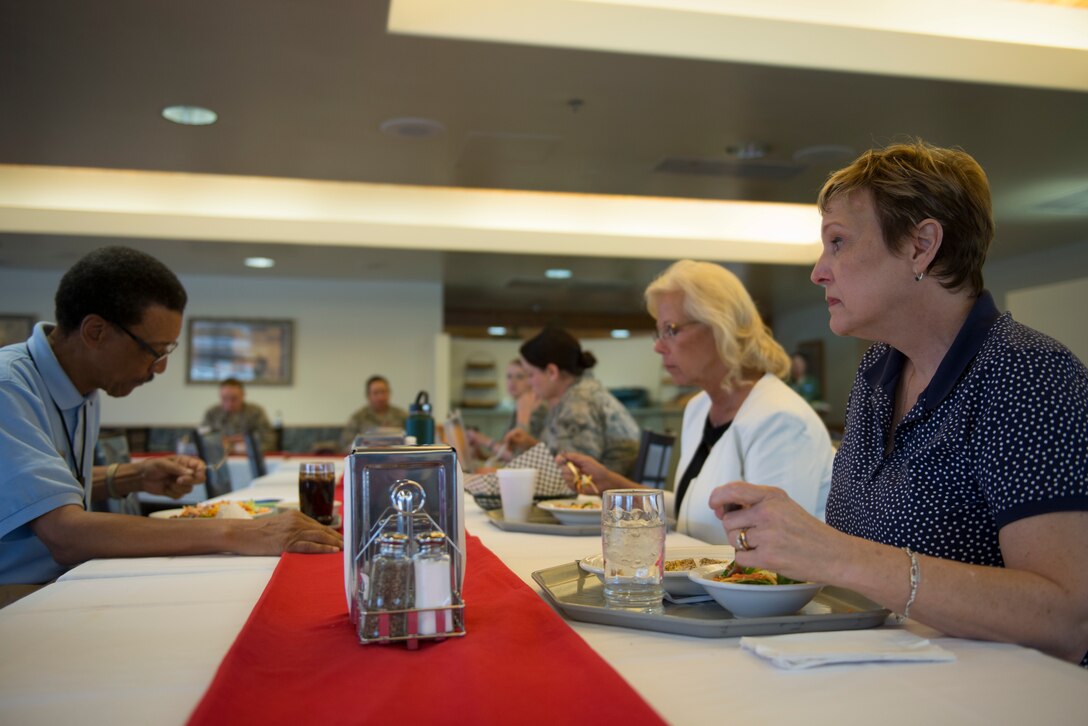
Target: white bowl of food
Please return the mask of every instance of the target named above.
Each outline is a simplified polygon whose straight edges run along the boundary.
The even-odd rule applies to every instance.
[[[536,503],[537,507],[552,514],[561,524],[570,525],[585,525],[600,524],[602,507],[600,497],[580,496],[575,499],[557,499],[540,501]]]
[[[794,614],[807,605],[822,589],[822,585],[817,583],[792,581],[768,571],[751,568],[735,568],[741,572],[731,574],[737,581],[726,581],[720,578],[728,577],[731,569],[713,565],[695,568],[688,573],[690,580],[701,587],[723,607],[739,618],[772,617]],[[785,581],[779,585],[779,579]]]
[[[665,552],[665,570],[663,580],[664,590],[674,597],[685,597],[705,594],[704,588],[699,584],[688,577],[689,571],[702,565],[716,566],[719,570],[732,561],[734,552],[733,547],[726,545],[706,545],[708,546],[670,549]],[[579,560],[579,566],[585,571],[595,574],[603,581],[604,566],[602,553],[595,553]]]

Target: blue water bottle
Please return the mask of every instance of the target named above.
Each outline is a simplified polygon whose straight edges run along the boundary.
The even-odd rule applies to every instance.
[[[405,428],[406,436],[414,436],[417,445],[428,445],[434,443],[435,429],[435,423],[431,413],[431,406],[429,402],[429,397],[426,391],[420,391],[414,403],[409,405],[409,414],[406,421]]]

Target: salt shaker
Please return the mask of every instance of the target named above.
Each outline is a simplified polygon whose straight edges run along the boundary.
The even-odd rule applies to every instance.
[[[414,607],[422,611],[418,615],[418,628],[420,636],[452,631],[451,610],[436,611],[427,609],[452,605],[451,582],[451,559],[448,551],[446,535],[440,531],[429,531],[416,536],[418,551],[412,558],[414,573]]]
[[[386,532],[378,537],[379,552],[370,562],[369,588],[364,625],[364,637],[372,639],[383,637],[402,637],[407,635],[407,613],[383,615],[379,611],[410,609],[413,602],[413,577],[412,562],[408,555],[408,535],[396,532]],[[381,624],[383,618],[388,618],[388,632],[383,634]]]

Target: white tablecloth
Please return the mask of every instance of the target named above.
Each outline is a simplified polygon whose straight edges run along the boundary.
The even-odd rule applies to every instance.
[[[200,699],[274,569],[277,558],[243,558],[225,556],[89,562],[72,570],[60,581],[0,611],[0,724],[183,724]],[[766,723],[905,724],[1083,723],[1088,709],[1088,674],[1081,668],[1017,646],[945,638],[912,623],[910,630],[934,640],[957,655],[954,663],[835,666],[785,673],[738,647],[738,639],[703,639],[572,622],[571,626],[673,724],[762,724]],[[467,528],[533,588],[532,571],[568,562],[599,549],[598,539],[501,532],[470,499],[466,504]],[[283,470],[263,478],[242,496],[297,498],[295,471]],[[675,533],[668,536],[672,547],[695,544],[693,539]]]

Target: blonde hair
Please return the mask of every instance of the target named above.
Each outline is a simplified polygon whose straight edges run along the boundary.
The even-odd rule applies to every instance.
[[[736,275],[717,264],[682,259],[672,265],[649,285],[644,293],[649,313],[657,320],[657,303],[661,295],[679,292],[683,297],[683,309],[690,318],[711,327],[720,358],[728,371],[722,387],[730,391],[743,379],[769,373],[785,380],[790,370],[790,358],[763,321],[750,295]]]

